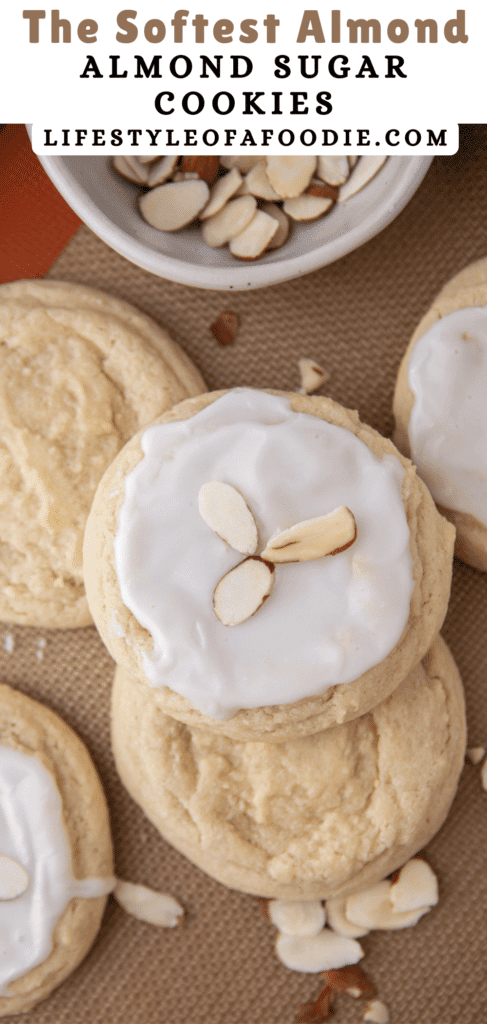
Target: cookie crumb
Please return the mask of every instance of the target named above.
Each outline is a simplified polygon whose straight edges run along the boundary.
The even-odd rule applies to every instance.
[[[236,314],[230,311],[226,310],[221,312],[210,326],[210,330],[220,345],[224,346],[230,344],[234,341],[238,328],[238,320]]]
[[[11,633],[7,633],[4,638],[4,648],[7,653],[11,653],[14,649],[15,643],[13,635]]]
[[[472,764],[476,765],[480,763],[485,755],[485,749],[482,745],[477,747],[472,747],[467,749],[466,753],[467,757]]]

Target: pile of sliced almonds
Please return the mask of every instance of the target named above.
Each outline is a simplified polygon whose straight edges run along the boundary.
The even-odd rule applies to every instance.
[[[370,156],[358,157],[336,156],[222,156],[206,155],[156,156],[114,156],[112,165],[118,173],[144,190],[139,197],[139,209],[142,216],[152,227],[165,231],[176,231],[198,220],[205,242],[213,249],[227,245],[234,256],[243,260],[254,260],[267,251],[278,247],[286,241],[292,221],[312,221],[329,213],[335,204],[344,202],[363,188],[380,169],[387,157]]]

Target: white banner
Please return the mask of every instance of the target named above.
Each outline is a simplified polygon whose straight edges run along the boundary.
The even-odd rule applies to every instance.
[[[445,0],[351,2],[342,7],[307,8],[289,4],[226,3],[210,0],[185,9],[143,1],[130,10],[111,0],[75,0],[57,9],[26,8],[15,0],[2,11],[0,42],[0,112],[2,122],[32,121],[34,150],[39,153],[117,153],[177,148],[178,152],[213,151],[326,152],[418,154],[454,153],[458,144],[458,122],[487,122],[482,49],[487,35],[487,5],[476,0],[459,9]]]

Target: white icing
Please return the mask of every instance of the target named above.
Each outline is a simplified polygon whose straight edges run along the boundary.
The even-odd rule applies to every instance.
[[[51,951],[54,930],[59,919],[71,899],[75,897],[92,898],[108,894],[115,885],[115,878],[99,878],[77,880],[73,878],[70,844],[64,824],[61,798],[53,777],[36,757],[7,747],[0,746],[0,852],[18,863],[27,872],[29,883],[26,889],[18,898],[0,903],[0,995],[8,995],[9,983],[44,961]]]
[[[469,513],[487,527],[487,307],[469,307],[454,311],[438,320],[417,342],[410,357],[408,371],[409,384],[415,398],[408,429],[412,457],[436,501],[445,508]]]
[[[120,591],[124,603],[153,637],[153,650],[144,657],[144,669],[152,686],[166,685],[188,698],[197,709],[216,718],[230,717],[237,709],[292,702],[354,679],[384,659],[402,635],[407,622],[413,585],[408,528],[401,493],[404,471],[396,456],[376,457],[353,433],[310,415],[292,412],[288,399],[244,388],[223,396],[190,419],[149,428],[142,437],[144,457],[127,478],[114,549]],[[223,626],[211,609],[215,584],[242,558],[210,529],[198,512],[198,494],[202,484],[213,479],[229,483],[241,493],[255,517],[259,533],[258,553],[272,536],[295,523],[328,513],[343,503],[355,513],[358,534],[356,542],[341,554],[308,562],[276,566],[274,592],[254,616],[236,627]]]

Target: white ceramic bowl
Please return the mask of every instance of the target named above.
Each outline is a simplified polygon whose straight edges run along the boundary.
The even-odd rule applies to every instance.
[[[358,247],[386,227],[401,211],[419,186],[431,162],[429,157],[390,157],[376,176],[360,192],[342,204],[336,204],[331,213],[321,220],[293,225],[292,235],[281,248],[271,251],[252,263],[239,263],[226,248],[213,250],[205,244],[198,227],[193,226],[174,233],[160,232],[146,224],[138,212],[136,201],[139,189],[120,178],[111,168],[109,158],[102,156],[67,156],[39,156],[44,168],[56,187],[79,217],[113,249],[130,261],[158,276],[199,288],[241,290],[262,287],[294,278],[325,266]]]

